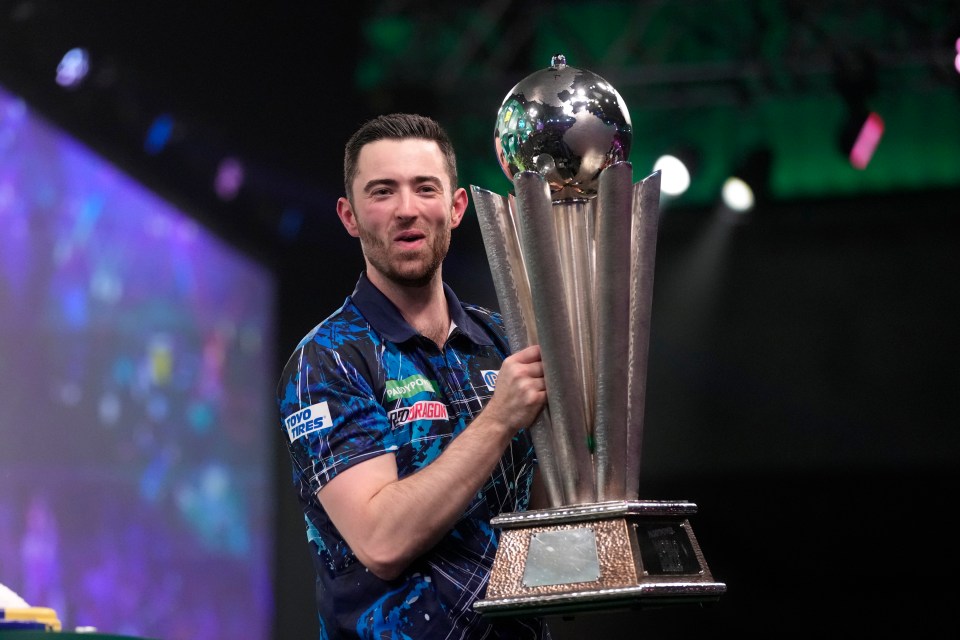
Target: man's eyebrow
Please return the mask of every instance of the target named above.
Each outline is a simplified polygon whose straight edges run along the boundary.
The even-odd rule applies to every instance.
[[[398,180],[387,178],[370,179],[363,187],[363,192],[367,193],[379,187],[383,186],[392,188],[396,188],[399,184]],[[435,184],[442,187],[443,182],[441,178],[437,176],[427,175],[413,177],[414,184],[421,184],[428,183]]]
[[[372,179],[363,185],[363,191],[368,192],[381,186],[394,187],[398,184],[396,180],[384,178]]]

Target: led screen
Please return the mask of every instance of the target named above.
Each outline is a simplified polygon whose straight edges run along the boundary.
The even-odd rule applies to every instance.
[[[55,608],[65,630],[89,625],[104,633],[172,640],[267,638],[272,617],[270,453],[275,432],[272,400],[275,284],[271,272],[205,230],[197,222],[31,112],[25,101],[0,89],[0,581],[32,606]]]

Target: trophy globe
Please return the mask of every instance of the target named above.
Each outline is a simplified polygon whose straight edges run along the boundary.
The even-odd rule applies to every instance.
[[[602,77],[590,71],[568,66],[563,55],[555,55],[551,61],[551,66],[531,74],[514,86],[504,99],[497,115],[495,143],[498,160],[507,178],[512,180],[519,171],[535,171],[547,178],[554,201],[593,197],[597,194],[598,182],[601,171],[616,162],[628,160],[632,139],[632,125],[624,100],[613,86]]]

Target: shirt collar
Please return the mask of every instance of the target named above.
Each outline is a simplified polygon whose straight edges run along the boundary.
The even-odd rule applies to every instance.
[[[375,331],[391,342],[402,343],[420,334],[408,324],[394,304],[369,280],[363,271],[351,296],[352,301]],[[458,331],[464,334],[476,344],[489,346],[494,343],[490,337],[466,311],[450,287],[443,282],[443,288],[451,318],[456,326],[454,332]]]

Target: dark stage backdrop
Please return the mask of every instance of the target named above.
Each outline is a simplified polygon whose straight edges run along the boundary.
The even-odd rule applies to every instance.
[[[272,557],[274,548],[272,475],[274,427],[275,280],[270,271],[210,234],[190,217],[36,116],[24,101],[0,89],[0,580],[32,605],[56,609],[65,629],[91,625],[103,632],[171,640],[268,639],[273,612]]]

